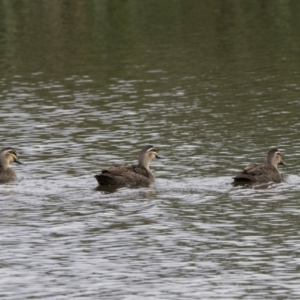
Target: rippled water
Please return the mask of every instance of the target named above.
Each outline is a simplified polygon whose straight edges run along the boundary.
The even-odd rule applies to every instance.
[[[296,299],[300,298],[299,279],[299,160],[299,61],[288,39],[293,37],[294,46],[299,42],[292,16],[288,14],[293,8],[278,2],[283,15],[273,15],[276,7],[251,7],[254,16],[246,14],[245,2],[238,8],[232,3],[225,6],[217,2],[204,8],[194,0],[192,6],[173,7],[149,6],[130,1],[127,13],[134,7],[138,10],[119,28],[116,22],[124,10],[121,2],[112,7],[88,1],[82,6],[74,0],[70,9],[80,21],[73,23],[70,16],[64,15],[65,23],[51,22],[52,31],[46,26],[40,29],[45,35],[35,42],[39,45],[32,54],[27,47],[23,52],[17,41],[28,45],[38,29],[33,22],[43,22],[34,12],[40,9],[39,4],[29,1],[31,7],[11,8],[17,14],[32,16],[26,28],[34,31],[21,39],[22,27],[16,27],[16,41],[1,32],[0,62],[13,68],[0,76],[0,114],[2,146],[10,145],[16,148],[20,157],[27,165],[13,165],[20,179],[16,183],[0,185],[0,270],[0,299],[275,299]],[[94,175],[106,165],[117,162],[135,162],[142,147],[150,142],[164,158],[151,163],[157,181],[148,187],[130,189],[122,188],[113,191],[99,190]],[[234,174],[250,162],[264,162],[267,151],[274,146],[280,148],[287,166],[280,169],[289,176],[285,182],[258,188],[235,187],[231,184]],[[49,4],[49,22],[67,8],[54,1]],[[277,35],[268,27],[261,32],[260,22],[267,22],[277,20]],[[72,46],[86,34],[96,45],[78,43],[76,52]],[[93,10],[110,17],[102,22],[108,27],[99,25]],[[53,43],[43,49],[44,56],[37,50],[48,37]],[[0,5],[0,12],[10,20],[14,16],[6,15],[8,3]],[[50,52],[67,40],[66,49],[61,52]],[[233,19],[238,16],[244,12],[249,19]],[[5,46],[10,50],[13,44],[15,52],[8,56]],[[207,19],[194,15],[196,7],[203,17],[209,15]],[[101,27],[99,36],[95,35],[94,26]],[[257,36],[257,46],[252,45],[253,36]],[[10,24],[0,22],[3,29]],[[77,31],[71,31],[75,23]],[[53,65],[57,59],[57,70]]]

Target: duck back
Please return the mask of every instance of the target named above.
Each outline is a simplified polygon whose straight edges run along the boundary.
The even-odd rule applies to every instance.
[[[238,173],[234,179],[235,182],[251,182],[266,183],[272,181],[277,183],[282,181],[283,177],[281,173],[279,173],[278,169],[271,165],[270,165],[251,164],[246,167],[245,168],[242,172]]]
[[[119,186],[132,186],[139,185],[148,184],[154,181],[153,175],[148,172],[145,168],[138,165],[116,165],[103,169],[99,175],[95,175],[96,179],[100,185]]]

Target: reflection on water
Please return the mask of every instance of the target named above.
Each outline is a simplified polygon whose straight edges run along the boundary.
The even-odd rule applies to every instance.
[[[179,1],[170,3],[159,1],[84,1],[46,1],[0,2],[0,96],[1,146],[13,146],[26,166],[12,165],[19,177],[18,182],[0,186],[1,257],[0,294],[3,299],[54,299],[73,298],[92,299],[100,297],[110,299],[196,299],[203,298],[254,299],[299,298],[298,279],[299,171],[299,92],[298,19],[294,13],[300,4],[294,1],[253,2],[211,1]],[[135,162],[142,146],[149,143],[154,144],[164,159],[150,164],[157,181],[147,187],[129,189],[99,190],[94,175],[109,164]],[[232,186],[233,176],[250,162],[264,163],[265,154],[270,147],[279,147],[288,165],[281,171],[288,175],[284,182],[257,189]]]

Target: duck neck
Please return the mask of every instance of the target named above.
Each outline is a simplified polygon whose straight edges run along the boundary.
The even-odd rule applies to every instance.
[[[7,170],[9,168],[9,164],[6,159],[5,160],[2,156],[0,159],[0,170]]]
[[[273,158],[273,160],[269,158],[267,159],[267,163],[273,167],[279,172],[278,167],[278,165],[276,161],[275,162]]]
[[[139,158],[139,165],[150,171],[150,161],[147,157],[140,155]]]
[[[149,179],[150,179],[154,180],[154,176],[151,170],[150,169],[150,162],[151,162],[148,157],[146,157],[142,155],[140,155],[139,158],[139,166],[146,169],[148,174]]]

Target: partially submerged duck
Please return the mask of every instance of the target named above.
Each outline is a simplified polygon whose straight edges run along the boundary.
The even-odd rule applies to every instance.
[[[13,181],[17,179],[17,176],[15,171],[10,167],[10,163],[15,162],[19,164],[23,164],[18,158],[18,157],[17,153],[15,149],[10,147],[5,147],[0,150],[0,183],[5,183]]]
[[[151,145],[147,145],[141,150],[138,161],[138,165],[127,164],[129,165],[117,165],[108,167],[102,170],[100,174],[94,176],[98,182],[100,186],[132,186],[145,185],[154,182],[154,176],[150,168],[150,162],[156,158],[160,158],[157,153],[156,149]]]
[[[277,183],[282,182],[284,178],[282,174],[278,171],[278,165],[286,165],[283,161],[282,155],[278,149],[272,149],[268,152],[267,159],[267,164],[263,165],[257,164],[251,164],[244,168],[244,170],[237,174],[234,178],[234,182],[241,183],[264,183],[273,182]]]

